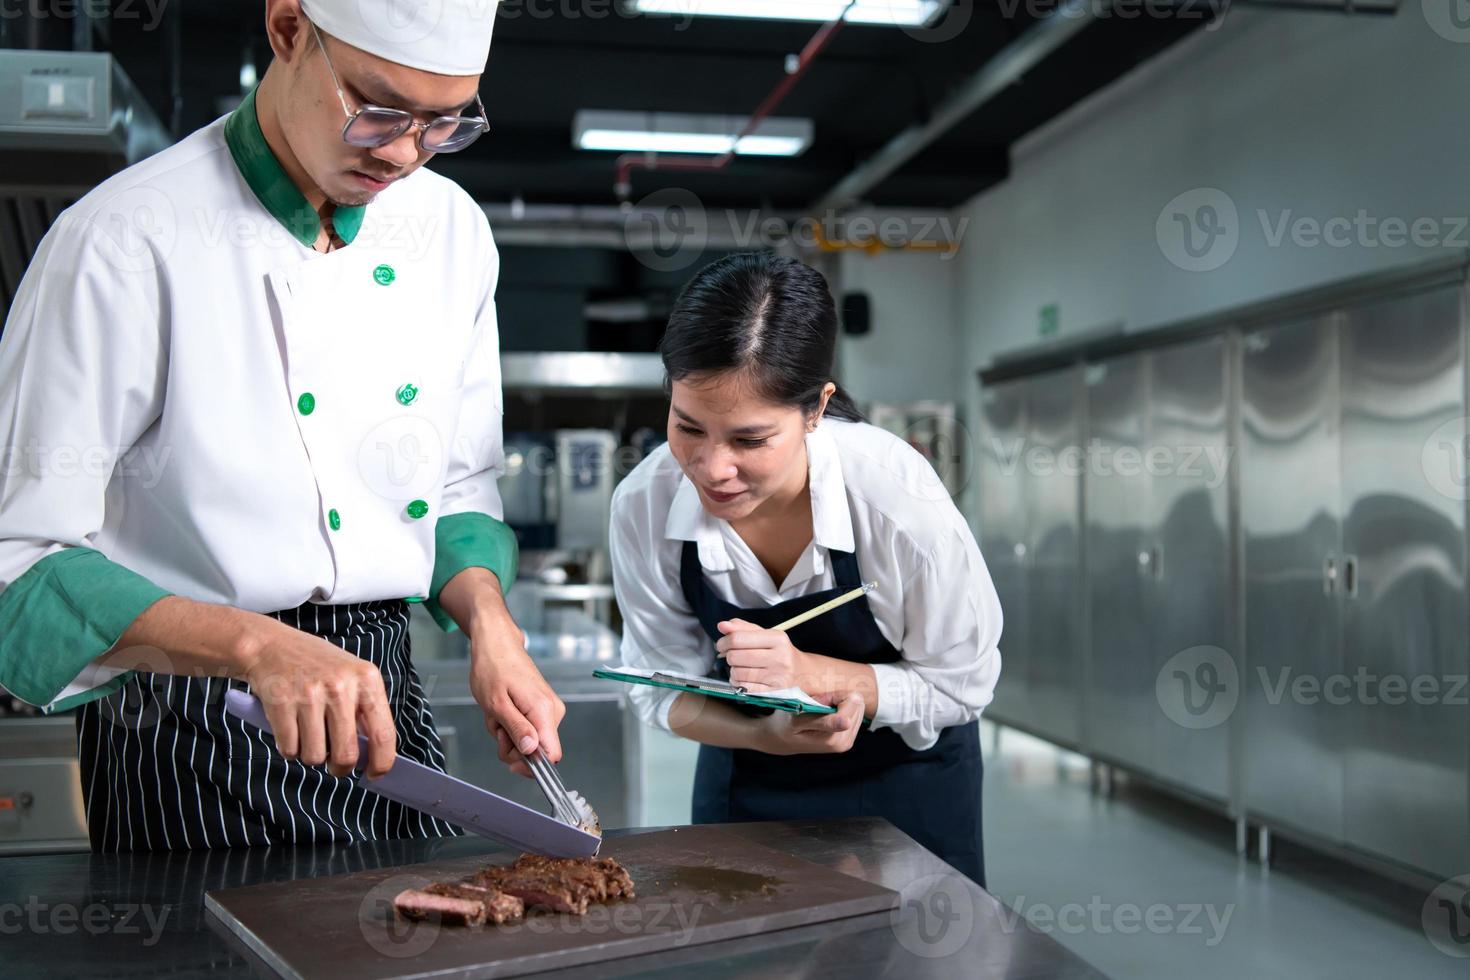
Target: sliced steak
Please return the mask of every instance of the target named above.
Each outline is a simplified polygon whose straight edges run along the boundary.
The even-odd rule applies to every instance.
[[[406,889],[394,898],[394,912],[402,918],[413,920],[426,920],[436,918],[443,924],[478,926],[486,922],[487,910],[483,900],[463,898],[434,894],[425,890]]]
[[[503,866],[493,866],[484,869],[476,875],[475,882],[483,886],[493,888],[520,899],[528,906],[575,914],[584,914],[592,897],[589,890],[576,887],[553,877],[530,873]]]
[[[421,920],[437,918],[440,924],[478,926],[488,921],[498,925],[519,918],[524,914],[524,904],[520,899],[508,894],[467,883],[440,882],[431,884],[420,890],[411,889],[401,892],[394,900],[395,912],[406,919]]]
[[[462,882],[443,882],[430,885],[423,891],[434,895],[481,902],[485,909],[485,919],[494,924],[502,924],[522,917],[524,913],[524,904],[521,899],[500,891]]]

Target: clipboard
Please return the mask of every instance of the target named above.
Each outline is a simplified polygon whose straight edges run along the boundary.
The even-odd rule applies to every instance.
[[[787,696],[785,691],[768,694],[749,693],[743,687],[712,677],[702,678],[672,673],[639,670],[628,668],[596,668],[592,675],[597,678],[664,688],[726,699],[740,704],[795,713],[828,714],[836,713],[836,708],[816,702],[797,689],[792,689],[793,696]]]

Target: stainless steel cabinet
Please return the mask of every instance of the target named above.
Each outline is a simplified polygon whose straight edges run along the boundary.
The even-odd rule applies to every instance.
[[[1081,488],[1077,464],[1081,432],[1081,399],[1080,370],[1072,369],[1031,380],[1028,403],[1028,444],[1036,452],[1027,468],[1027,497],[1029,505],[1029,540],[1026,557],[1027,623],[1026,667],[1031,716],[1037,730],[1067,744],[1077,744],[1082,736],[1083,669],[1085,645],[1081,624],[1083,590],[1080,516]]]
[[[1305,829],[1337,841],[1342,831],[1342,771],[1338,713],[1319,699],[1298,699],[1291,692],[1299,677],[1322,678],[1341,672],[1338,576],[1340,572],[1339,408],[1336,317],[1327,316],[1249,334],[1242,342],[1240,505],[1243,547],[1245,670],[1242,680],[1242,795],[1246,810],[1281,825]]]
[[[1241,493],[1245,570],[1246,655],[1243,802],[1248,814],[1433,873],[1457,874],[1470,859],[1470,717],[1461,688],[1468,669],[1465,567],[1465,356],[1461,286],[1359,304],[1332,314],[1255,333],[1244,338]]]
[[[1089,598],[1090,674],[1086,711],[1089,748],[1105,758],[1145,770],[1152,770],[1154,730],[1153,718],[1158,709],[1154,694],[1152,602],[1149,531],[1151,521],[1150,482],[1141,465],[1149,437],[1149,353],[1115,359],[1087,367],[1088,464],[1084,475]]]
[[[1028,536],[1027,493],[1020,458],[1025,449],[1028,379],[987,385],[982,394],[982,426],[978,442],[979,544],[1001,605],[1004,622],[1000,645],[1003,665],[988,716],[1027,729],[1032,716],[1026,672],[1027,632],[1025,562]]]
[[[1248,819],[1431,874],[1454,875],[1470,866],[1470,599],[1466,578],[1470,459],[1465,268],[1300,302],[1273,322],[1257,309],[1248,325],[1184,342],[1155,341],[1122,353],[1112,343],[1086,352],[1081,366],[986,384],[981,455],[981,542],[1006,611],[1005,668],[991,716],[1221,802]],[[1236,672],[1233,709],[1207,721],[1182,717],[1167,695],[1172,657],[1203,648]]]
[[[1152,695],[1156,679],[1175,656],[1196,650],[1221,651],[1220,656],[1235,656],[1231,646],[1230,402],[1227,396],[1228,340],[1220,337],[1157,349],[1151,354],[1150,407],[1152,465],[1145,459],[1150,488],[1150,546],[1146,567],[1152,586],[1153,665],[1147,679]],[[1230,793],[1230,715],[1208,716],[1200,727],[1185,727],[1152,703],[1154,770],[1159,776],[1220,800]]]
[[[1103,757],[1223,801],[1230,792],[1229,720],[1193,728],[1176,722],[1163,710],[1156,692],[1160,672],[1175,655],[1203,647],[1225,651],[1230,640],[1229,455],[1226,340],[1216,337],[1109,360],[1087,368],[1088,462],[1085,479],[1091,660],[1087,707],[1089,747]]]
[[[1342,405],[1341,455],[1343,502],[1343,660],[1352,695],[1343,706],[1344,832],[1349,844],[1446,875],[1462,873],[1470,863],[1470,807],[1467,803],[1467,716],[1464,685],[1467,667],[1467,612],[1465,586],[1465,504],[1462,484],[1453,481],[1464,461],[1465,377],[1460,289],[1447,289],[1359,306],[1346,313],[1340,337]]]
[[[1001,646],[1005,665],[989,715],[1065,744],[1075,745],[1081,739],[1083,640],[1080,630],[1081,614],[1080,484],[1076,463],[1080,442],[1080,375],[1074,368],[1022,380],[986,386],[983,404],[983,429],[980,440],[981,546],[1006,617]]]

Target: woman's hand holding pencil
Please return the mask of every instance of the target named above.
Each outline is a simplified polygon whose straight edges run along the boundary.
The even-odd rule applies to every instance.
[[[811,655],[797,649],[791,642],[786,632],[773,629],[767,630],[743,620],[738,619],[719,623],[719,628],[724,635],[716,644],[717,655],[726,659],[730,666],[730,681],[754,693],[797,687],[804,688],[803,679],[811,674]]]
[[[813,697],[835,704],[849,694],[857,693],[864,699],[866,716],[871,717],[877,701],[876,678],[871,667],[799,650],[791,641],[786,631],[871,592],[876,583],[868,583],[768,630],[739,619],[721,622],[718,627],[724,635],[716,644],[717,656],[725,658],[730,665],[730,680],[754,693],[797,687]]]

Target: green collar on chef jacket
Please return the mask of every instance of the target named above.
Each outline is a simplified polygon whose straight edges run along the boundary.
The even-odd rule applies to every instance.
[[[244,178],[263,205],[297,240],[307,247],[314,247],[322,227],[320,218],[284,170],[265,139],[256,114],[256,94],[253,90],[225,122],[225,136],[231,155]],[[331,215],[337,236],[350,245],[361,228],[366,208],[363,206],[337,207]]]

